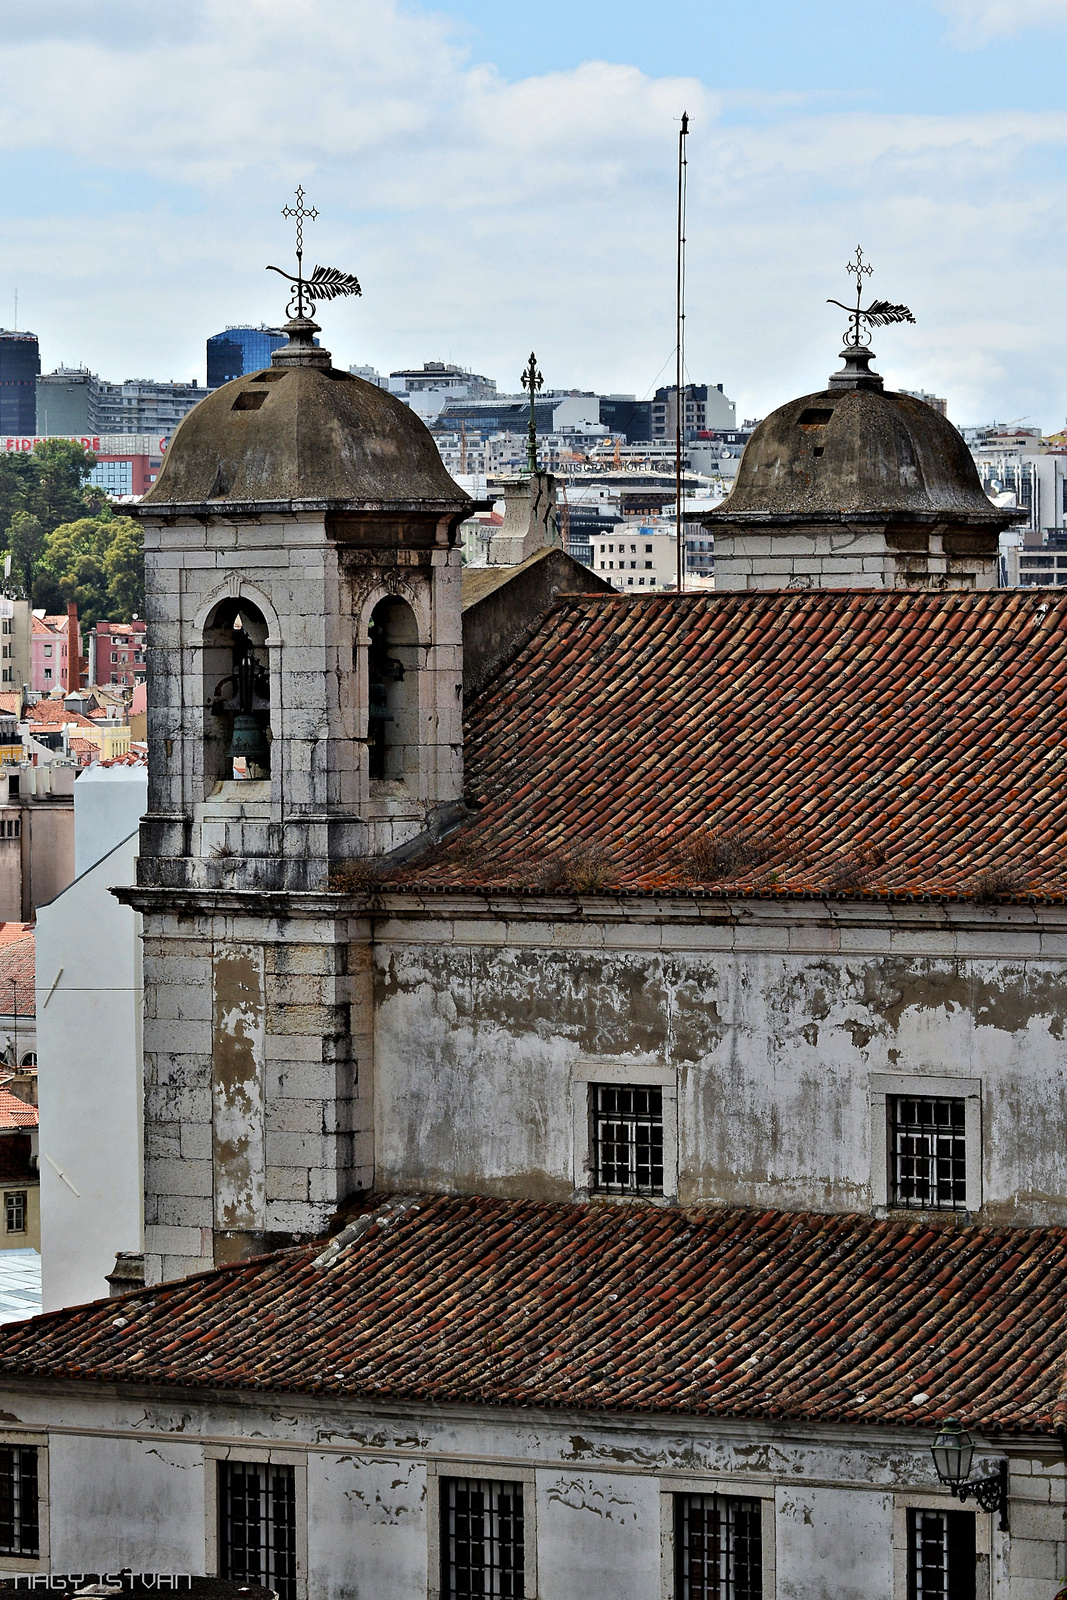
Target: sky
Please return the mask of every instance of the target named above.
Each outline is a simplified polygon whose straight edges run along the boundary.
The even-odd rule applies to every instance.
[[[675,186],[679,117],[690,113],[687,368],[693,381],[721,383],[744,419],[823,386],[836,361],[845,319],[826,298],[849,299],[845,264],[859,243],[875,269],[870,292],[912,306],[917,323],[878,331],[874,343],[888,385],[943,394],[957,423],[1025,419],[1050,431],[1067,418],[1067,322],[1061,314],[1067,270],[1067,0],[668,0],[521,0],[33,0],[0,0],[0,134],[5,226],[0,237],[0,320],[37,333],[44,367],[83,364],[107,377],[204,378],[204,338],[231,323],[279,322],[285,288],[264,266],[292,261],[292,231],[279,214],[299,183],[321,215],[306,227],[307,258],[359,274],[364,297],[321,307],[322,339],[339,366],[366,362],[384,371],[433,359],[458,361],[513,391],[532,347],[549,387],[647,394],[673,374]]]

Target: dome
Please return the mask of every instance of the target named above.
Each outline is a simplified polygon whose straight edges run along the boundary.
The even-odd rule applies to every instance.
[[[905,394],[883,391],[874,373],[836,373],[828,389],[798,398],[778,408],[757,426],[744,449],[734,489],[715,511],[715,520],[790,521],[897,518],[994,528],[1005,526],[1013,517],[992,505],[984,492],[972,456],[956,428],[929,404]],[[845,387],[839,379],[856,376],[856,386]]]
[[[329,365],[328,352],[315,350],[315,360],[277,361],[292,347],[282,347],[270,368],[233,380],[208,395],[183,419],[166,453],[158,479],[141,503],[146,507],[246,505],[251,502],[330,502],[332,506],[422,502],[460,504],[468,498],[447,472],[425,423],[393,394]]]

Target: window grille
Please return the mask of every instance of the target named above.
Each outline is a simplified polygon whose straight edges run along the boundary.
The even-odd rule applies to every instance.
[[[5,1195],[6,1223],[6,1231],[10,1234],[26,1233],[27,1191],[7,1191]]]
[[[964,1512],[910,1510],[908,1516],[908,1600],[976,1600],[976,1547],[974,1514]]]
[[[39,1553],[38,1471],[37,1451],[35,1447],[11,1446],[0,1448],[0,1554],[36,1557]]]
[[[440,1485],[441,1526],[442,1600],[470,1600],[474,1597],[492,1597],[496,1600],[520,1600],[524,1593],[524,1544],[523,1485],[517,1482],[442,1477]]]
[[[892,1097],[890,1101],[890,1130],[891,1205],[905,1208],[962,1210],[966,1208],[965,1103],[963,1099]]]
[[[280,1600],[296,1600],[296,1545],[295,1478],[293,1466],[227,1461],[219,1462],[219,1577],[275,1590]]]
[[[594,1187],[598,1192],[654,1195],[663,1193],[663,1136],[662,1091],[659,1087],[627,1087],[607,1085],[591,1085]]]
[[[676,1600],[762,1600],[762,1552],[761,1505],[759,1500],[710,1494],[681,1494],[675,1496],[675,1542]]]

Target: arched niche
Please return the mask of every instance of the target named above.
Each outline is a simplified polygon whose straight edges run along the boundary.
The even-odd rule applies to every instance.
[[[371,782],[408,782],[415,785],[419,764],[419,653],[417,620],[409,603],[392,595],[379,601],[372,611],[369,623],[368,672],[369,693],[368,714],[369,775]]]
[[[203,630],[203,664],[206,707],[204,765],[208,794],[218,781],[269,779],[271,767],[270,674],[267,624],[260,609],[245,597],[223,599],[210,611]]]

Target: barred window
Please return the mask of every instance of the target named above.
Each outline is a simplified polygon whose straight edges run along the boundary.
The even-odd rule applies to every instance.
[[[26,1233],[27,1191],[5,1191],[6,1232],[10,1234]]]
[[[595,1084],[591,1086],[591,1106],[594,1189],[607,1193],[656,1195],[664,1192],[662,1089],[655,1087],[627,1087]]]
[[[911,1510],[908,1514],[909,1530],[908,1566],[908,1600],[976,1600],[976,1557],[975,1516],[968,1512]]]
[[[293,1466],[225,1461],[219,1463],[219,1577],[273,1589],[281,1600],[296,1600],[296,1550],[295,1477]]]
[[[39,1553],[38,1465],[38,1452],[35,1447],[9,1446],[0,1448],[0,1554],[37,1557]]]
[[[894,1096],[888,1100],[890,1120],[889,1134],[891,1183],[890,1203],[895,1206],[919,1209],[966,1209],[966,1177],[965,1101],[961,1099],[943,1099]]]
[[[680,1494],[675,1496],[675,1536],[676,1600],[762,1600],[762,1554],[761,1505],[759,1500],[710,1494]]]
[[[442,1600],[468,1600],[472,1597],[492,1597],[496,1600],[520,1600],[524,1593],[524,1546],[523,1485],[518,1482],[443,1477],[440,1484],[442,1585]]]

